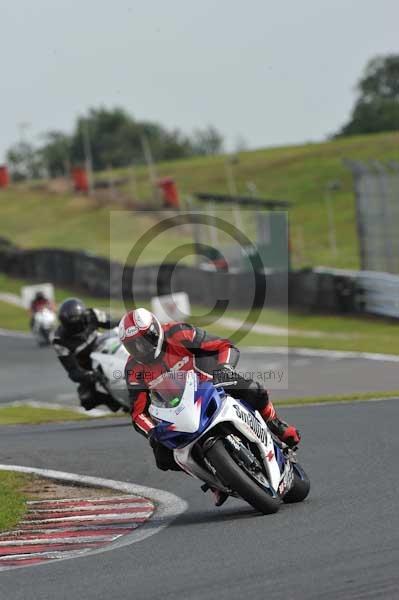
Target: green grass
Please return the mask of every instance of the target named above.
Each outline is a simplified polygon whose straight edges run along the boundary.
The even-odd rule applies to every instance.
[[[266,309],[261,312],[257,321],[260,324],[277,326],[290,329],[289,337],[283,336],[267,335],[249,331],[241,341],[239,345],[304,347],[316,349],[355,351],[399,354],[399,324],[397,320],[386,319],[368,316],[345,316],[296,312],[292,311],[288,313],[272,309]],[[26,310],[0,301],[0,328],[22,331],[28,331],[29,319]],[[11,292],[19,295],[21,286],[26,284],[26,281],[16,279],[0,274],[0,292]],[[79,295],[90,306],[109,307],[109,300]],[[232,336],[232,329],[215,324],[206,328],[213,333],[228,337]],[[228,310],[225,316],[246,320],[247,310]],[[57,303],[74,294],[71,290],[56,288]],[[117,316],[125,311],[123,304],[113,300],[110,307]],[[193,315],[204,313],[204,307],[193,306]],[[320,332],[320,337],[306,337],[307,332]],[[148,301],[139,304],[149,307]],[[254,319],[249,315],[249,321]]]
[[[359,267],[352,176],[342,162],[342,158],[387,160],[398,159],[399,133],[388,133],[335,140],[330,142],[268,149],[240,153],[234,171],[239,194],[247,194],[247,182],[254,182],[261,197],[291,200],[290,217],[294,265],[317,264],[347,268]],[[51,246],[83,249],[109,256],[109,210],[120,207],[106,191],[94,200],[68,193],[58,194],[41,189],[18,185],[0,192],[0,234],[25,247]],[[227,192],[224,155],[164,163],[157,166],[159,176],[170,175],[176,179],[183,198],[196,191]],[[125,259],[126,251],[160,217],[157,213],[138,218],[135,214],[124,214],[117,227],[118,234],[112,245],[111,254],[113,258]],[[326,184],[332,180],[339,180],[342,188],[334,194],[335,217],[337,229],[338,257],[332,256],[327,241],[327,220],[324,199]],[[153,206],[147,173],[143,166],[135,169],[140,206],[144,208]],[[146,260],[159,262],[175,244],[176,234],[157,240],[147,251]],[[125,205],[132,201],[132,187],[129,183],[122,191]],[[179,240],[190,240],[189,231],[182,231]],[[122,169],[112,173],[119,176],[129,174],[129,169]],[[304,240],[304,248],[300,240],[301,236]]]
[[[18,331],[29,331],[29,318],[25,310],[16,306],[0,301],[0,328],[8,329]]]
[[[0,532],[8,530],[14,527],[22,518],[26,510],[26,499],[22,490],[24,486],[29,480],[29,476],[22,474],[5,471],[0,471]]]
[[[319,337],[302,337],[298,335],[280,336],[265,335],[252,332],[248,332],[240,342],[239,346],[274,346],[303,347],[316,349],[387,353],[392,354],[399,354],[399,341],[396,332],[399,325],[395,323],[391,324],[381,320],[368,320],[364,323],[361,319],[352,319],[348,317],[348,326],[345,317],[336,317],[333,335],[321,327],[320,331],[325,332]],[[16,307],[0,302],[0,328],[10,329],[20,331],[28,331],[28,319],[25,311]],[[233,330],[217,325],[207,327],[210,332],[225,337],[231,337]],[[334,333],[349,337],[343,338],[333,337]],[[353,328],[358,326],[358,330]]]
[[[89,416],[66,409],[40,408],[32,407],[28,405],[20,405],[16,406],[11,406],[0,408],[0,425],[31,424],[47,423],[51,422],[83,420],[89,418]]]
[[[399,390],[392,390],[394,391],[356,392],[349,394],[335,395],[319,396],[315,396],[281,399],[273,401],[273,404],[278,406],[297,405],[328,404],[329,403],[363,401],[375,399],[392,398],[399,398]]]
[[[290,311],[288,315],[288,325],[290,332],[288,338],[281,336],[262,335],[251,331],[245,336],[245,345],[283,345],[288,344],[289,347],[304,347],[318,349],[384,353],[393,354],[399,354],[399,322],[393,319],[369,316],[314,314],[310,314]],[[287,315],[274,310],[267,310],[262,313],[258,322],[283,327],[287,326]],[[301,336],[301,332],[305,333],[314,332],[319,332],[321,337],[313,337]],[[225,328],[218,326],[213,330],[222,335],[228,333]],[[229,316],[236,314],[232,310]]]

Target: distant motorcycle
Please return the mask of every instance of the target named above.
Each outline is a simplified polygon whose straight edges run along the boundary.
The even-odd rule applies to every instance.
[[[32,319],[32,332],[39,346],[47,346],[51,344],[56,325],[56,317],[55,312],[50,309],[51,308],[44,307],[33,314]]]
[[[310,489],[310,482],[305,472],[296,460],[295,453],[273,436],[261,416],[247,404],[228,395],[227,384],[214,384],[209,381],[200,381],[195,371],[170,371],[152,385],[150,395],[151,401],[149,412],[157,424],[153,435],[158,442],[173,450],[176,463],[187,473],[205,482],[201,489],[216,488],[233,496],[240,497],[263,514],[276,513],[282,502],[289,503],[300,502],[306,498]]]

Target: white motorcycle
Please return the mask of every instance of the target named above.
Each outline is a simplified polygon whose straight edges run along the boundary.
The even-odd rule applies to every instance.
[[[130,403],[124,373],[125,367],[129,354],[119,340],[118,329],[116,328],[98,337],[95,347],[91,354],[92,365],[97,377],[96,387],[99,391],[108,393],[117,404],[126,412],[130,412]],[[114,404],[112,410],[117,407]]]
[[[47,346],[51,344],[56,325],[56,317],[55,312],[50,309],[45,307],[35,312],[32,318],[32,332],[39,346]]]
[[[195,371],[171,371],[159,378],[151,387],[151,403],[149,412],[157,424],[154,433],[154,439],[173,450],[176,463],[188,474],[205,482],[201,489],[216,488],[233,496],[242,498],[263,514],[275,513],[283,502],[288,503],[299,502],[305,499],[309,493],[310,483],[306,474],[295,458],[295,453],[273,436],[259,413],[243,402],[227,395],[227,384],[214,384],[209,381],[200,381]]]

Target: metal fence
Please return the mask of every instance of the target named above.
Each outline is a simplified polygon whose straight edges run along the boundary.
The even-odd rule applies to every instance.
[[[386,164],[375,161],[367,163],[356,161],[346,160],[345,163],[351,170],[354,178],[357,224],[360,248],[361,270],[376,271],[399,274],[399,163],[391,162]]]

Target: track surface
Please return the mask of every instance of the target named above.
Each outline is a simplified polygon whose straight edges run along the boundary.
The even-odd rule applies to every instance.
[[[294,355],[288,356],[288,369],[286,357],[280,354],[263,356],[257,353],[250,352],[243,350],[239,365],[240,370],[264,373],[271,369],[275,372],[282,368],[284,372],[284,381],[288,381],[288,389],[275,389],[272,394],[274,398],[315,395],[369,391],[396,390],[399,386],[398,376],[399,364],[391,362],[380,362],[359,358],[298,357]],[[38,349],[33,339],[0,336],[0,403],[30,399],[42,401],[76,405],[76,386],[68,380],[52,349]],[[262,381],[269,390],[275,386],[267,379]]]
[[[399,517],[397,509],[398,479],[397,455],[399,451],[397,428],[399,405],[394,400],[385,402],[287,409],[283,413],[302,429],[303,447],[300,457],[311,477],[313,487],[309,500],[300,505],[284,506],[276,516],[260,517],[239,500],[230,500],[220,509],[213,508],[210,499],[200,491],[198,482],[180,474],[156,472],[146,441],[134,434],[128,425],[108,421],[45,426],[0,428],[0,455],[3,462],[57,468],[93,475],[122,479],[173,491],[189,502],[189,511],[159,534],[137,544],[101,555],[0,574],[0,597],[22,600],[37,598],[44,600],[95,600],[106,597],[110,600],[141,599],[240,599],[244,596],[253,599],[332,599],[397,598],[399,593]]]
[[[243,502],[231,499],[220,509],[214,508],[210,497],[200,491],[198,482],[181,474],[156,471],[149,445],[124,422],[109,420],[35,426],[0,427],[0,462],[56,469],[134,482],[171,491],[189,502],[189,510],[160,533],[134,545],[100,555],[2,573],[0,577],[0,598],[53,600],[144,599],[218,600],[271,598],[279,600],[395,599],[399,597],[399,564],[398,464],[399,442],[397,432],[399,405],[396,401],[283,409],[282,416],[298,425],[304,437],[299,457],[311,477],[312,489],[309,499],[301,505],[283,506],[279,514],[266,517],[258,516]],[[56,394],[71,394],[74,388],[66,384],[61,370],[47,351],[35,352],[31,341],[2,337],[1,401],[31,397],[52,400]],[[356,360],[309,359],[304,363],[290,366],[290,392],[307,394],[349,390],[397,388],[398,365]],[[262,358],[243,356],[252,368]]]

